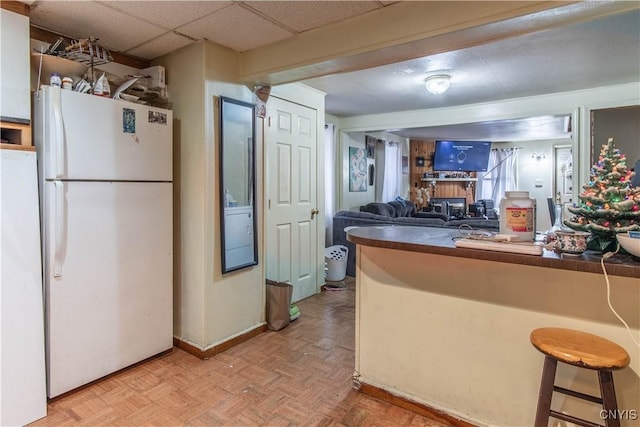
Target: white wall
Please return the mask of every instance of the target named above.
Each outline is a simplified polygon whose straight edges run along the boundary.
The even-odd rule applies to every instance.
[[[203,350],[206,342],[204,328],[204,292],[205,256],[204,251],[205,225],[204,202],[205,193],[204,130],[204,45],[200,42],[174,52],[158,60],[158,64],[162,65],[166,68],[167,84],[171,86],[174,93],[172,97],[174,116],[177,122],[174,134],[174,304],[174,336]]]
[[[205,108],[204,125],[204,139],[205,185],[204,189],[205,237],[204,247],[205,261],[205,309],[204,313],[206,348],[221,343],[232,337],[248,331],[264,323],[264,276],[263,227],[263,179],[257,178],[256,198],[258,229],[258,265],[225,274],[221,274],[221,245],[220,214],[221,213],[219,179],[219,143],[216,134],[220,124],[214,110],[214,97],[224,96],[247,102],[254,102],[254,95],[248,87],[237,83],[238,61],[237,53],[227,48],[211,43],[206,43],[204,68],[205,80],[204,104]],[[263,146],[262,119],[256,119],[256,177],[263,177]]]
[[[264,323],[264,283],[262,243],[262,221],[258,223],[259,265],[227,274],[221,275],[218,146],[215,135],[218,121],[214,114],[214,97],[222,95],[253,103],[253,93],[245,86],[237,83],[237,53],[209,42],[202,41],[174,52],[156,61],[166,67],[167,83],[171,87],[174,117],[180,120],[178,135],[175,139],[175,171],[176,207],[175,243],[176,249],[174,295],[174,335],[179,339],[200,349],[205,350]],[[257,176],[262,176],[262,142],[261,121],[256,121],[256,154]],[[258,180],[258,219],[262,218],[262,180]]]

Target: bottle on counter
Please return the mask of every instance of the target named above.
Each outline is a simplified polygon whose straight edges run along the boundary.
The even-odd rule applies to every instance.
[[[98,79],[94,87],[94,95],[102,96],[105,97],[109,98],[111,96],[110,91],[110,85],[106,77],[105,73],[103,73]]]
[[[563,219],[563,208],[560,194],[559,192],[555,199],[554,212],[555,221],[550,230],[551,234],[558,231],[566,231],[562,221]]]
[[[50,77],[50,86],[61,87],[62,83],[62,81],[60,75],[57,73],[52,73]]]
[[[529,192],[525,191],[507,191],[500,204],[500,233],[505,234],[516,235],[520,241],[531,241],[535,240],[536,213],[536,199],[529,197]]]
[[[64,77],[61,82],[62,83],[61,87],[63,88],[61,89],[66,89],[71,90],[73,85],[73,79],[70,77]]]

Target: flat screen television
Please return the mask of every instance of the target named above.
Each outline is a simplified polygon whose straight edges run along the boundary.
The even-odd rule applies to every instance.
[[[435,150],[433,168],[434,171],[487,171],[488,164],[491,147],[491,142],[483,141],[463,141],[437,140],[435,143]]]

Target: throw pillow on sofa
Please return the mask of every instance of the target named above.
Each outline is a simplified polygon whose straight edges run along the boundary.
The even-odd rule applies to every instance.
[[[413,216],[416,212],[415,206],[412,201],[406,200],[401,201],[397,200],[388,202],[389,206],[390,205],[394,208],[395,212],[395,217],[408,217]]]
[[[386,203],[373,202],[360,207],[359,210],[362,212],[366,212],[391,218],[394,218],[396,215],[394,207]]]

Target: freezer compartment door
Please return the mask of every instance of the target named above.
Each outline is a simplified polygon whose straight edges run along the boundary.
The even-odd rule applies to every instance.
[[[46,182],[44,237],[45,291],[47,318],[47,356],[48,396],[54,397],[168,349],[172,348],[172,183],[104,182]]]
[[[44,179],[160,181],[172,181],[172,111],[132,103],[94,96],[48,86],[34,94],[34,140],[40,159],[44,159]]]

